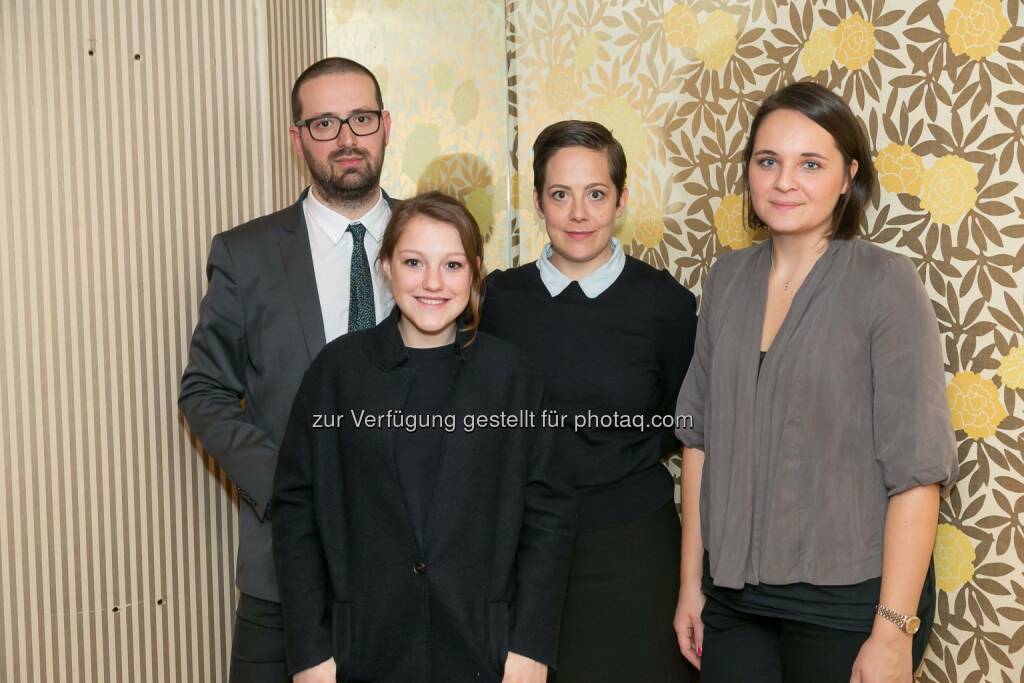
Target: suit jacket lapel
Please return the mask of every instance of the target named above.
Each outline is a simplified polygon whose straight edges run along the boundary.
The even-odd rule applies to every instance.
[[[299,318],[307,350],[311,359],[315,358],[325,344],[324,326],[316,282],[310,244],[302,204],[308,190],[303,192],[298,201],[286,211],[287,218],[280,243],[284,269]]]

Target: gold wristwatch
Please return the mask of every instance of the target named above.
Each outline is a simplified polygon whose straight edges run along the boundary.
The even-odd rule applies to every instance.
[[[920,627],[920,619],[914,615],[905,615],[883,606],[880,604],[876,606],[876,613],[897,626],[905,633],[909,635],[915,635]]]

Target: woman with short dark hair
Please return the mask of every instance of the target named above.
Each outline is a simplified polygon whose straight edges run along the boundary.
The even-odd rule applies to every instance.
[[[692,671],[678,651],[672,627],[673,607],[679,583],[679,525],[671,476],[661,460],[679,446],[673,434],[672,408],[690,358],[696,325],[694,296],[667,273],[626,255],[612,232],[627,203],[626,160],[621,146],[603,125],[586,121],[561,121],[543,130],[534,144],[534,204],[545,223],[550,242],[538,261],[489,276],[481,328],[519,345],[543,371],[549,408],[565,423],[556,435],[555,456],[570,465],[579,503],[579,527],[562,624],[556,679],[558,683],[678,683],[691,679]]]
[[[474,218],[458,201],[439,193],[427,193],[397,206],[384,233],[378,258],[394,292],[395,310],[373,329],[348,334],[326,345],[304,376],[280,450],[273,499],[274,554],[280,584],[287,660],[296,683],[372,681],[382,683],[476,681],[542,683],[554,662],[576,515],[572,491],[551,448],[549,429],[490,427],[491,416],[537,414],[542,409],[542,380],[512,345],[477,331],[480,292],[483,280],[482,241]]]
[[[675,623],[681,651],[701,669],[701,682],[837,683],[910,680],[924,652],[934,610],[934,574],[930,563],[938,516],[939,489],[956,481],[957,460],[947,403],[938,328],[930,301],[910,259],[856,238],[875,181],[869,145],[859,122],[841,98],[817,84],[802,81],[769,96],[754,117],[743,157],[748,227],[768,229],[771,240],[718,258],[704,284],[694,358],[680,394],[676,413],[692,416],[692,425],[676,431],[683,444],[683,570]]]

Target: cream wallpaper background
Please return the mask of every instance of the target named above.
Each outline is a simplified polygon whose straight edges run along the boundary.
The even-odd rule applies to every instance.
[[[950,403],[959,446],[961,480],[943,504],[935,554],[940,592],[936,628],[918,681],[933,683],[1019,683],[1024,677],[1024,267],[1024,13],[1018,0],[623,0],[548,0],[460,3],[413,0],[327,0],[327,52],[359,58],[386,73],[385,102],[396,115],[384,186],[403,194],[425,186],[454,188],[487,227],[490,268],[533,261],[546,239],[531,202],[530,144],[544,125],[565,118],[593,118],[610,127],[626,148],[631,202],[618,230],[630,253],[670,272],[697,293],[716,255],[759,240],[741,226],[741,153],[750,119],[764,95],[793,80],[812,78],[843,94],[863,119],[874,147],[881,185],[869,213],[865,238],[911,256],[932,298],[943,336]],[[421,172],[440,158],[435,174]],[[447,163],[452,157],[480,163]]]
[[[386,154],[382,185],[392,196],[407,197],[426,189],[443,189],[463,200],[476,218],[485,237],[485,259],[490,265],[511,263],[509,231],[494,227],[507,225],[511,206],[507,122],[505,14],[502,2],[464,2],[460,0],[438,0],[431,2],[341,0],[326,3],[326,54],[354,58],[372,70],[381,83],[385,106],[393,115],[392,135]]]

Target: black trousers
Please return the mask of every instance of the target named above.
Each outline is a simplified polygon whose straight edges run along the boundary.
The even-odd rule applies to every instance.
[[[282,615],[280,604],[241,594],[237,608],[229,679],[229,683],[290,683],[285,662]]]
[[[739,612],[709,597],[702,613],[704,628],[700,679],[703,683],[849,683],[852,667],[861,647],[870,634],[865,632],[845,631],[789,620],[766,617]]]
[[[625,525],[578,534],[561,626],[557,671],[549,676],[549,683],[689,683],[696,680],[696,672],[681,655],[672,623],[679,589],[680,524],[674,503],[670,502],[659,509]]]

